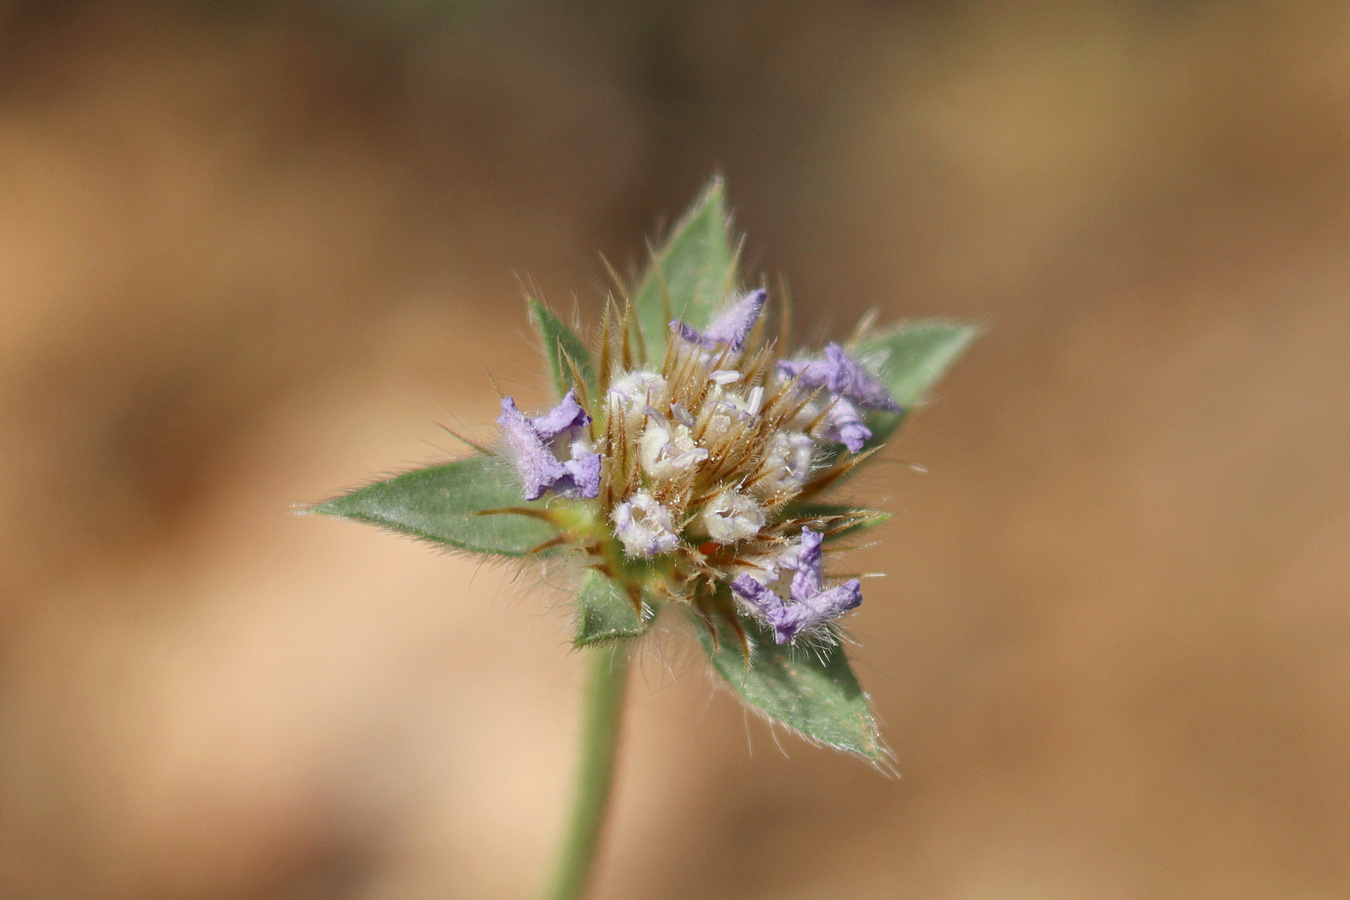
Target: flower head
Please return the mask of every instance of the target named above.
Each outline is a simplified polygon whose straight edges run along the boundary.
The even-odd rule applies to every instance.
[[[852,454],[862,453],[874,434],[866,423],[866,411],[900,409],[881,383],[837,344],[828,344],[822,357],[781,360],[759,336],[767,292],[757,289],[733,301],[702,330],[675,320],[658,367],[637,362],[626,340],[632,328],[621,312],[610,313],[620,324],[603,336],[602,358],[610,362],[599,374],[602,402],[589,413],[571,389],[556,407],[533,418],[522,415],[508,396],[498,421],[528,501],[549,494],[569,500],[595,503],[594,527],[584,542],[595,566],[617,578],[646,580],[644,588],[732,621],[747,612],[770,628],[779,644],[805,633],[817,633],[862,601],[857,577],[826,589],[822,581],[824,536],[849,527],[850,513],[812,513],[802,501],[851,467],[850,461],[823,452],[829,444],[841,444]],[[786,603],[769,587],[787,569],[795,571]]]

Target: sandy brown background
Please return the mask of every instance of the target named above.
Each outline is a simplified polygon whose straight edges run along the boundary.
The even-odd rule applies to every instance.
[[[863,486],[900,514],[857,565],[885,572],[851,622],[859,664],[904,777],[898,781],[747,720],[675,628],[657,637],[636,678],[601,898],[1335,898],[1350,895],[1350,7],[1343,3],[1191,2],[721,4],[5,4],[0,20],[0,890],[5,898],[508,898],[534,895],[559,832],[572,764],[578,670],[558,592],[351,524],[289,515],[291,505],[455,449],[437,422],[491,435],[495,388],[535,398],[542,380],[520,302],[526,280],[557,305],[592,315],[606,292],[599,251],[623,267],[642,261],[644,236],[682,209],[714,169],[725,173],[752,271],[786,276],[810,335],[840,335],[870,306],[888,318],[945,315],[983,322],[987,331]]]

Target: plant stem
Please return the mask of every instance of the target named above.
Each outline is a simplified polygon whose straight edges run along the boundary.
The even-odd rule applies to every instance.
[[[551,900],[576,900],[584,896],[596,857],[612,787],[629,658],[626,646],[619,646],[582,651],[589,656],[580,760],[571,814],[551,888],[545,896]]]

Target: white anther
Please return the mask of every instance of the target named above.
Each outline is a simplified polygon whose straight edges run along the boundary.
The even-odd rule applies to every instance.
[[[752,418],[758,415],[762,408],[764,393],[764,388],[760,386],[756,386],[750,390],[746,411]]]
[[[709,451],[701,447],[696,448],[685,452],[671,460],[671,465],[677,469],[686,470],[695,463],[705,460],[709,457]]]
[[[678,402],[671,402],[671,411],[674,418],[681,424],[688,428],[693,428],[695,424],[694,418],[686,408]]]
[[[731,370],[714,370],[709,377],[711,381],[720,386],[725,386],[738,382],[743,376],[739,371]]]

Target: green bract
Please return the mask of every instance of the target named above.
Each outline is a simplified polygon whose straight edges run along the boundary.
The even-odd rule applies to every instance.
[[[714,181],[652,256],[651,265],[623,305],[607,308],[603,326],[588,342],[535,297],[528,304],[560,402],[553,410],[533,416],[503,400],[503,441],[492,451],[373,483],[316,506],[314,512],[354,519],[467,552],[499,557],[560,557],[576,569],[575,645],[632,645],[670,606],[684,606],[715,669],[755,712],[810,739],[882,765],[886,754],[871,713],[835,631],[838,619],[862,601],[860,581],[831,578],[824,557],[888,518],[886,513],[829,499],[829,493],[866,461],[974,338],[974,327],[947,321],[915,322],[872,331],[848,346],[828,345],[822,355],[787,358],[765,332],[763,290],[739,294],[736,261],[721,182]]]

